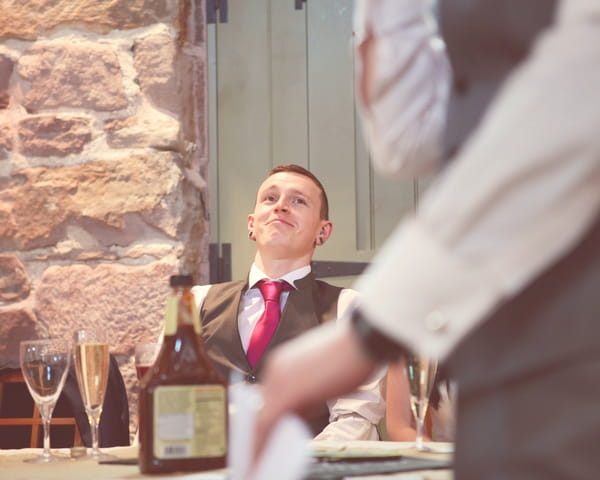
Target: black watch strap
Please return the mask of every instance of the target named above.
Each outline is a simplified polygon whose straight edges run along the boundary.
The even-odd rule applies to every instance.
[[[391,339],[379,330],[371,325],[365,318],[359,309],[355,309],[352,314],[351,319],[351,323],[354,331],[365,353],[374,361],[378,363],[390,363],[395,361],[407,351],[401,344],[396,341]]]

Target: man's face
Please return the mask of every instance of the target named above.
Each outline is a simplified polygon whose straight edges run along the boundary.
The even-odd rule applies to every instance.
[[[331,230],[331,222],[320,219],[321,199],[320,190],[309,178],[302,175],[290,172],[280,172],[268,177],[260,187],[257,196],[254,212],[248,216],[248,227],[257,243],[257,247],[264,252],[275,258],[293,258],[308,255],[312,256],[315,244],[321,236],[326,241]]]

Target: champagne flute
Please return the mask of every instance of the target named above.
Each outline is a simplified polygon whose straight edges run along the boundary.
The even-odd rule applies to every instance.
[[[99,450],[98,428],[103,406],[109,374],[109,349],[106,332],[99,329],[88,328],[74,331],[74,360],[78,386],[89,421],[92,437],[92,448],[88,455],[98,460],[103,460],[113,458],[113,456],[105,454]]]
[[[414,354],[407,354],[405,358],[405,368],[409,386],[411,410],[416,422],[416,435],[415,448],[419,451],[427,451],[427,447],[424,446],[423,439],[424,422],[429,403],[429,399],[432,389],[437,369],[437,360]]]
[[[24,341],[20,342],[20,364],[24,379],[30,393],[37,405],[43,421],[43,452],[37,457],[24,460],[29,463],[41,463],[68,460],[68,457],[54,454],[50,452],[50,424],[53,411],[64,385],[69,367],[70,355],[69,343],[65,339],[51,338],[36,340]]]

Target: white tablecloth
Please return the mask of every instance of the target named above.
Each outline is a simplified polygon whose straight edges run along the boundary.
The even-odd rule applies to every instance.
[[[149,478],[156,480],[168,479],[205,480],[227,480],[227,470],[196,473],[187,473],[164,475],[142,475],[137,465],[102,465],[89,458],[45,464],[33,464],[22,462],[27,458],[40,454],[41,449],[20,449],[18,450],[0,450],[0,479],[5,480],[63,480],[67,479],[88,480],[119,480]],[[347,442],[343,444],[334,442],[311,442],[311,449],[319,453],[328,453],[352,456],[385,453],[389,454],[394,453],[445,459],[450,457],[449,453],[421,454],[415,451],[409,443],[401,442]],[[352,477],[352,480],[366,479],[405,480],[452,480],[452,473],[448,470],[432,470],[382,476]],[[137,458],[137,446],[123,447],[106,448],[101,450],[121,458]],[[438,443],[430,444],[442,450],[449,448],[449,444]],[[69,455],[69,449],[52,450]]]

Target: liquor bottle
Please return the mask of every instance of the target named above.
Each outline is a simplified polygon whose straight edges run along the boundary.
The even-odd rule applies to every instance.
[[[206,350],[201,334],[200,322],[191,288],[193,284],[192,277],[188,275],[175,275],[170,278],[171,293],[167,301],[163,344],[156,360],[148,373],[141,381],[139,397],[139,464],[141,473],[166,473],[180,471],[197,471],[224,468],[226,463],[228,414],[227,407],[227,383],[216,369]]]

